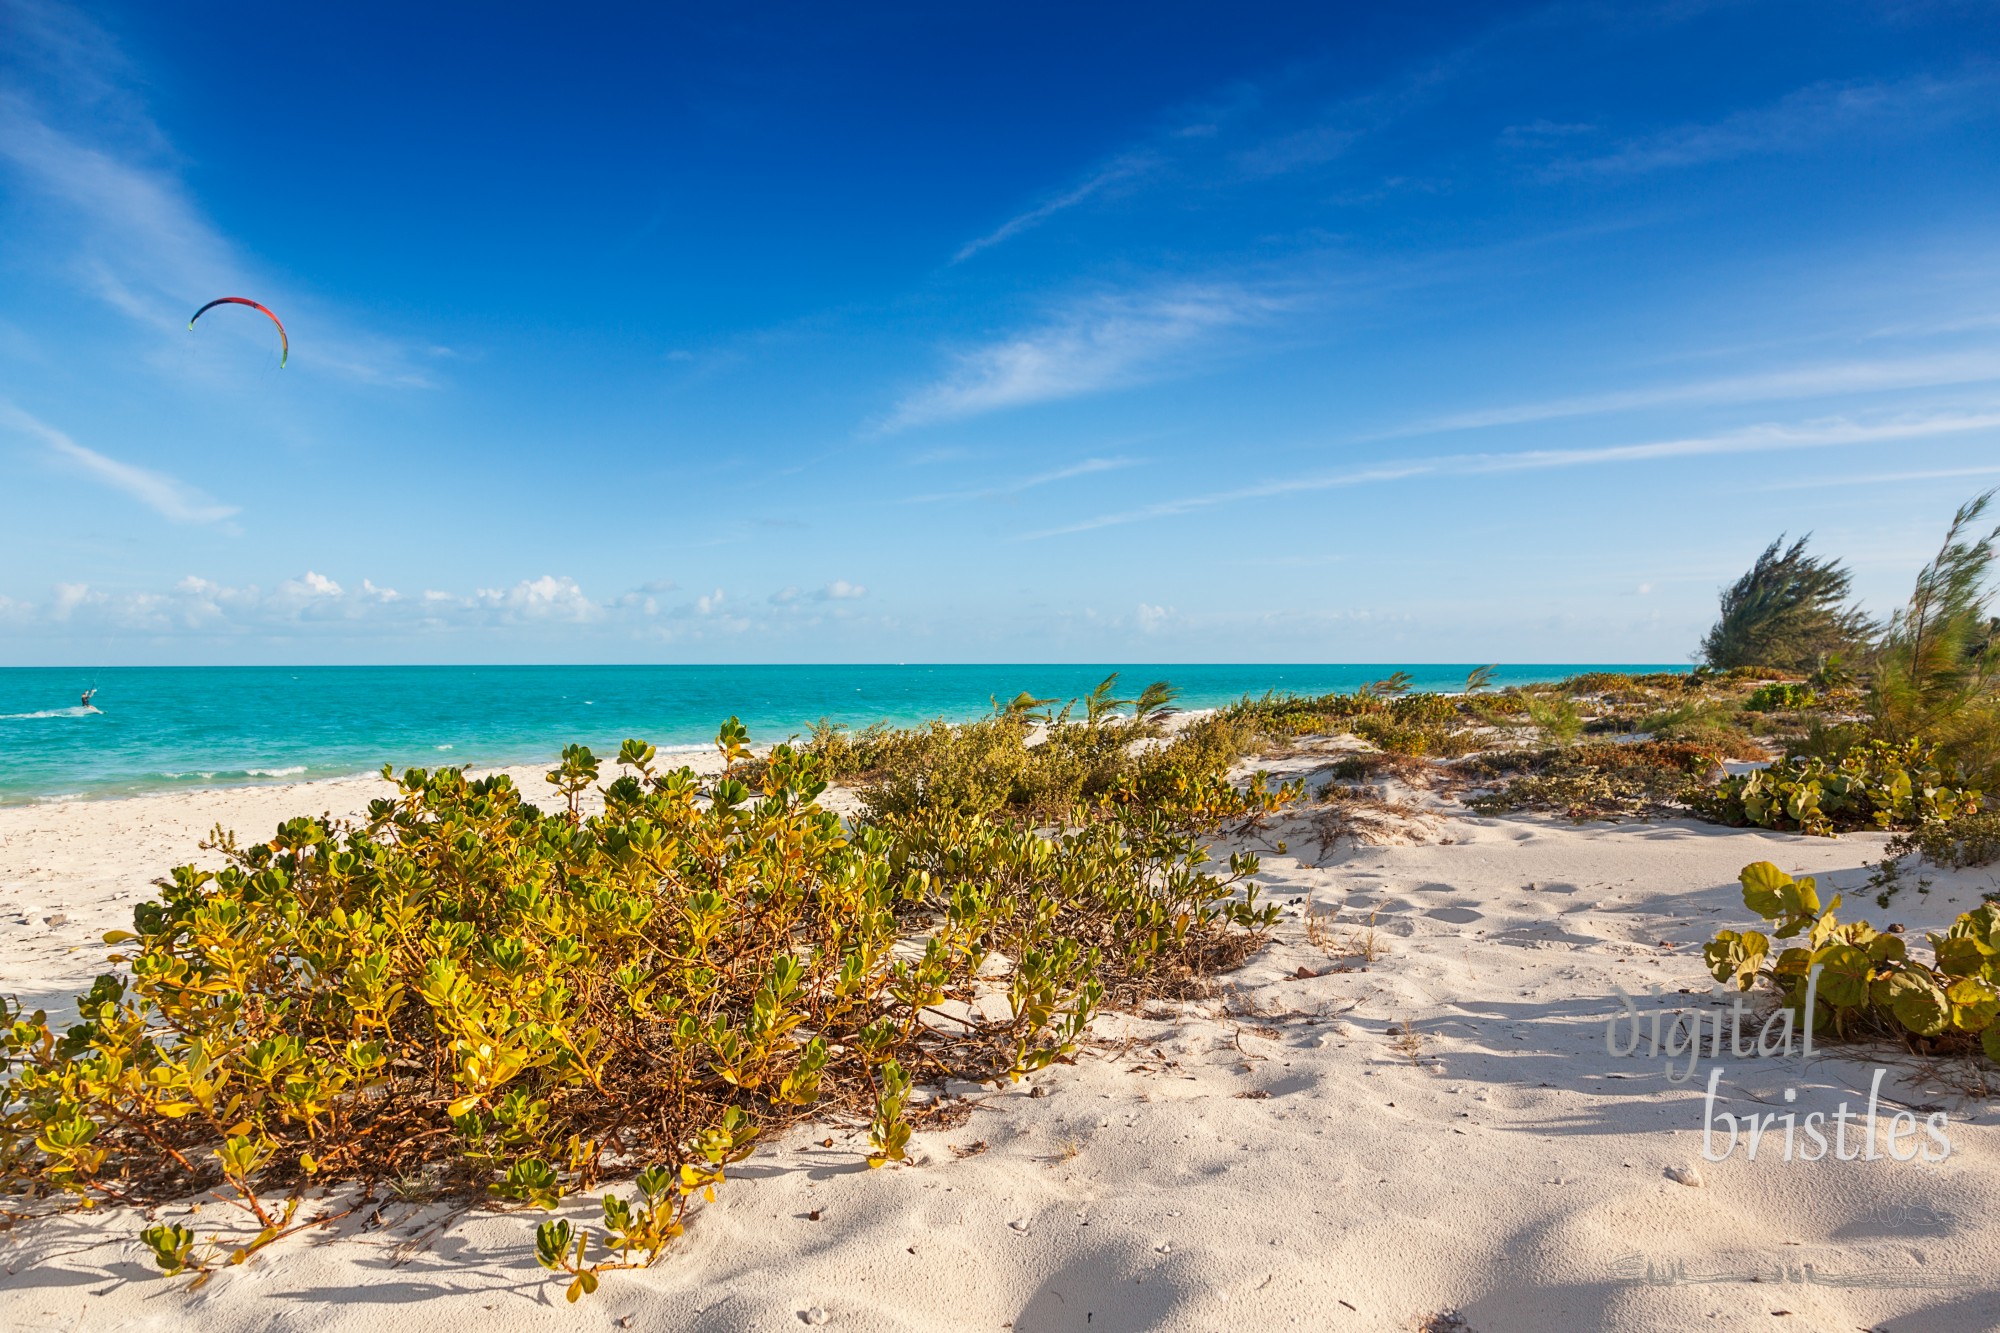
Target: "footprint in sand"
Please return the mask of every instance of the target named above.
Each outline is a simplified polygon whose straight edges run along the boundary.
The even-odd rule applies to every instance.
[[[1430,918],[1453,924],[1466,924],[1483,919],[1486,914],[1471,907],[1457,906],[1442,906],[1430,909],[1423,914]]]

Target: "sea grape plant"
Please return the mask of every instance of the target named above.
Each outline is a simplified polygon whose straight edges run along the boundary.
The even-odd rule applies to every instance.
[[[383,771],[395,789],[352,826],[299,817],[250,845],[217,831],[221,870],[182,866],[109,942],[118,950],[64,1032],[8,1003],[0,1018],[0,1184],[11,1191],[137,1204],[207,1193],[239,1206],[256,1227],[248,1243],[203,1242],[187,1226],[152,1226],[142,1236],[164,1272],[208,1271],[329,1215],[297,1220],[301,1200],[417,1175],[512,1206],[547,1209],[611,1173],[638,1173],[635,1197],[605,1196],[602,1232],[553,1221],[537,1235],[540,1261],[568,1276],[571,1301],[595,1288],[600,1270],[653,1262],[681,1232],[687,1212],[772,1130],[835,1108],[868,1115],[871,1166],[903,1160],[922,1111],[912,1093],[917,1079],[1019,1077],[1067,1055],[1112,983],[1232,962],[1275,915],[1236,892],[1256,864],[1236,858],[1226,878],[1208,874],[1188,808],[1225,805],[1204,783],[1168,780],[1066,833],[939,807],[903,824],[846,825],[817,803],[826,783],[812,754],[781,744],[751,770],[747,733],[733,718],[719,733],[720,775],[658,769],[654,747],[628,740],[608,781],[590,750],[571,746],[548,776],[559,808],[537,809],[505,775],[471,779],[460,769]]]
[[[1835,917],[1839,896],[1822,904],[1814,878],[1790,876],[1768,861],[1746,865],[1740,876],[1745,904],[1773,927],[1770,932],[1722,930],[1704,947],[1704,960],[1717,980],[1746,991],[1765,981],[1806,1031],[1842,1036],[1893,1035],[1937,1051],[1981,1048],[1989,1059],[2000,1059],[2000,906],[1990,902],[1960,915],[1945,932],[1929,934],[1930,963],[1912,953],[1901,933],[1878,931],[1864,921],[1842,923]],[[1772,956],[1773,940],[1800,940]]]
[[[1788,758],[1761,769],[1724,778],[1715,788],[1692,797],[1696,810],[1715,821],[1830,836],[1845,828],[1906,829],[1946,823],[1981,809],[1982,791],[1957,785],[1937,764],[1935,748],[1917,739],[1901,744],[1872,740],[1855,745],[1833,763],[1814,755]]]

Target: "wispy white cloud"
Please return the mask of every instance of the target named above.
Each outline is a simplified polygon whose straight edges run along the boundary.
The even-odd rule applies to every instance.
[[[1142,460],[1124,457],[1084,459],[1080,462],[990,487],[926,494],[909,497],[909,503],[926,503],[997,498],[1015,495],[1043,486],[1074,478],[1127,468],[1139,464]]]
[[[1113,185],[1141,175],[1158,165],[1159,158],[1151,152],[1142,151],[1121,156],[1078,185],[1035,207],[1013,217],[991,232],[964,245],[954,256],[952,263],[960,263],[981,251],[1000,244],[1089,199]]]
[[[40,440],[52,455],[99,482],[142,503],[172,522],[196,524],[217,524],[241,512],[238,507],[220,503],[197,488],[167,474],[116,460],[76,442],[69,436],[10,403],[0,400],[0,423]]]
[[[1903,471],[1833,477],[1818,477],[1773,483],[1755,488],[1760,491],[1779,491],[1885,485],[1919,481],[1944,480],[2000,475],[2000,465],[1987,466]]]
[[[857,601],[865,597],[868,591],[865,586],[842,579],[835,579],[810,592],[805,592],[797,585],[788,585],[770,594],[767,600],[768,604],[781,610],[789,616],[795,616],[813,603],[825,603]]]
[[[1797,424],[1764,424],[1712,435],[1616,446],[1443,456],[1277,479],[1256,485],[1200,494],[1091,518],[1080,522],[1025,534],[1023,539],[1034,540],[1186,514],[1248,501],[1426,477],[1467,476],[1651,461],[1669,458],[1741,454],[1918,439],[2000,428],[2000,411],[1901,417],[1872,423],[1834,417]]]
[[[881,429],[891,431],[1091,393],[1139,382],[1174,356],[1219,333],[1264,321],[1290,304],[1285,296],[1235,283],[1191,283],[1132,293],[1107,294],[1079,301],[1038,326],[960,354],[953,368],[940,380],[903,398]]]
[[[2000,350],[1983,350],[1929,357],[1837,363],[1487,408],[1427,418],[1361,438],[1397,438],[1530,423],[1674,405],[1755,402],[2000,381]]]
[[[1627,140],[1607,154],[1559,159],[1544,170],[1549,176],[1634,174],[1732,159],[1755,154],[1801,150],[1846,133],[1860,125],[1929,116],[1954,116],[1989,104],[1996,73],[1982,68],[1952,79],[1923,75],[1899,81],[1865,81],[1815,84],[1801,88],[1770,105],[1742,110],[1712,122],[1687,124]]]
[[[75,23],[59,23],[53,6],[27,5],[20,12],[41,17],[16,29],[25,37],[16,61],[42,70],[42,85],[56,90],[61,107],[36,100],[18,86],[0,87],[0,165],[22,185],[22,195],[53,209],[51,224],[32,236],[9,237],[17,253],[32,244],[109,306],[159,334],[181,330],[197,305],[219,294],[250,294],[285,312],[295,333],[310,328],[310,352],[292,362],[303,374],[323,370],[365,382],[421,387],[431,382],[407,348],[345,324],[244,262],[236,247],[211,224],[170,168],[171,149],[136,97],[125,90],[123,66],[108,39]]]
[[[1588,123],[1563,123],[1541,118],[1534,121],[1506,126],[1500,133],[1499,142],[1507,148],[1538,148],[1593,132],[1597,127]]]

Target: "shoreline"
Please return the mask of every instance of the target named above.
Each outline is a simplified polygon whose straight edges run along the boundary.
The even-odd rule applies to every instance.
[[[304,789],[380,778],[381,765],[304,777],[305,769],[253,771],[240,778],[217,773],[200,775],[197,781],[184,782],[169,780],[161,785],[96,792],[72,792],[19,797],[0,795],[0,812],[66,805],[99,805],[177,795]],[[455,768],[481,773],[500,771],[538,772],[559,755],[559,746],[545,759],[530,761],[519,757],[459,760],[447,755],[438,763],[396,765],[398,772],[414,767],[430,769]],[[661,756],[694,756],[713,750],[713,744],[657,745]],[[615,756],[615,749],[598,756],[605,761]]]
[[[760,744],[806,734],[821,717],[852,727],[972,721],[1026,685],[1038,694],[1072,697],[1115,669],[1128,693],[1152,678],[1174,680],[1187,708],[1223,706],[1267,691],[1303,697],[1324,687],[1348,689],[1398,669],[1417,673],[1417,688],[1449,693],[1465,676],[1455,664],[1024,665],[986,664],[968,667],[546,668],[134,668],[102,672],[99,712],[84,718],[40,705],[62,697],[74,672],[40,668],[0,668],[0,808],[222,788],[258,788],[301,769],[309,782],[366,776],[388,759],[398,766],[508,766],[531,763],[574,742],[612,753],[627,736],[643,737],[668,753],[705,749],[723,719],[740,716]],[[1504,665],[1499,684],[1543,683],[1585,671],[1682,671],[1684,666],[1546,663]]]

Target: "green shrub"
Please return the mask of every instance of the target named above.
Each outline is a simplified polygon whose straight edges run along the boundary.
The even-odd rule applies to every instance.
[[[1234,788],[1227,776],[1234,763],[1253,748],[1254,733],[1231,715],[1212,715],[1186,724],[1168,741],[1142,736],[1134,723],[1099,725],[1060,721],[1039,728],[1014,718],[994,717],[960,725],[937,720],[923,727],[872,733],[867,743],[867,765],[853,773],[867,819],[880,822],[943,809],[974,816],[1013,817],[1044,825],[1062,824],[1114,800],[1125,806],[1175,804],[1198,825],[1206,810]],[[823,743],[835,750],[850,743],[836,732]],[[1189,795],[1197,791],[1209,793],[1206,806]]]
[[[1758,712],[1789,711],[1812,707],[1818,700],[1813,690],[1804,685],[1787,681],[1766,683],[1751,693],[1742,706],[1747,710]]]
[[[1473,717],[1457,697],[1431,692],[1403,693],[1404,684],[1394,678],[1352,693],[1308,697],[1267,695],[1258,700],[1245,699],[1219,715],[1241,730],[1247,746],[1251,737],[1258,735],[1284,739],[1307,735],[1354,735],[1395,754],[1452,757],[1480,748]]]
[[[1721,930],[1704,949],[1704,958],[1716,980],[1749,990],[1761,980],[1768,983],[1806,1031],[1840,1036],[1891,1035],[1933,1052],[1961,1052],[1980,1047],[1990,1059],[2000,1059],[2000,907],[1990,903],[1960,915],[1945,933],[1927,936],[1934,959],[1928,964],[1912,955],[1900,934],[1879,932],[1865,922],[1839,923],[1834,916],[1840,897],[1822,906],[1812,877],[1794,879],[1769,861],[1746,866],[1740,876],[1746,907],[1777,927],[1771,934],[1778,940],[1804,939],[1770,959],[1771,939],[1759,930]]]
[[[892,731],[881,737],[872,749],[871,778],[861,784],[864,805],[871,818],[907,813],[926,806],[948,808],[976,816],[991,815],[1017,802],[1016,783],[1031,760],[1026,741],[1032,726],[1018,719],[995,717],[964,724],[950,724],[938,719],[922,727]]]
[[[1828,723],[1814,717],[1809,722],[1803,735],[1796,735],[1788,739],[1785,746],[1786,757],[1791,760],[1816,759],[1833,763],[1858,747],[1864,746],[1870,738],[1869,729],[1863,724],[1851,722],[1841,723]]]
[[[1720,756],[1713,748],[1697,745],[1651,741],[1622,744],[1596,743],[1531,751],[1503,751],[1480,755],[1461,764],[1458,770],[1472,777],[1510,777],[1502,788],[1469,799],[1467,806],[1487,815],[1529,811],[1560,813],[1578,822],[1665,813],[1678,803],[1685,803],[1700,783],[1720,765]]]
[[[1916,853],[1935,864],[1955,869],[1990,865],[2000,860],[2000,810],[1982,810],[1975,813],[1963,814],[1948,822],[1926,822],[1915,829],[1900,835],[1889,843],[1888,852],[1892,859]]]
[[[1874,740],[1851,749],[1833,765],[1819,758],[1785,759],[1760,770],[1726,778],[1712,791],[1697,796],[1694,807],[1712,821],[1738,826],[1755,826],[1829,836],[1845,828],[1908,829],[1931,823],[1945,823],[1980,810],[1981,791],[1953,786],[1936,766],[1934,749],[1917,740],[1901,745]]]
[[[1583,719],[1574,701],[1563,697],[1550,698],[1530,697],[1525,710],[1528,718],[1552,742],[1561,745],[1575,741],[1582,731]]]
[[[1334,735],[1347,733],[1354,719],[1388,713],[1392,702],[1371,690],[1318,696],[1281,696],[1269,694],[1255,700],[1247,698],[1221,712],[1223,716],[1260,734],[1282,739],[1306,735]]]
[[[1737,738],[1736,744],[1753,744],[1748,736],[1735,726],[1736,710],[1725,701],[1706,697],[1695,697],[1661,710],[1648,713],[1638,719],[1636,727],[1658,740],[1717,744],[1725,737]]]
[[[1631,690],[1639,686],[1639,678],[1626,673],[1596,671],[1583,673],[1559,681],[1553,688],[1560,693],[1568,695],[1601,694]]]
[[[552,1222],[536,1238],[541,1263],[568,1276],[570,1300],[594,1288],[599,1270],[653,1261],[679,1232],[685,1216],[766,1133],[829,1106],[871,1114],[870,1165],[901,1158],[916,1114],[907,1101],[912,1076],[1019,1077],[1070,1051],[1108,986],[1134,993],[1240,958],[1275,916],[1237,888],[1258,869],[1252,856],[1211,875],[1195,832],[1200,801],[1108,801],[1099,821],[1054,837],[985,817],[986,794],[922,803],[905,818],[849,831],[815,800],[826,784],[814,755],[782,745],[760,764],[757,788],[740,777],[749,739],[733,718],[721,731],[722,777],[655,771],[653,747],[627,741],[598,816],[579,812],[601,766],[579,746],[549,775],[564,808],[539,811],[503,775],[469,782],[460,770],[411,770],[352,827],[291,819],[269,841],[244,846],[218,834],[221,872],[184,868],[108,942],[120,948],[64,1033],[9,1003],[0,1019],[0,1185],[11,1191],[143,1203],[209,1190],[240,1205],[255,1234],[229,1251],[182,1228],[150,1227],[144,1238],[165,1271],[204,1270],[285,1236],[308,1187],[430,1174],[448,1188],[543,1207],[595,1184],[613,1162],[644,1166],[634,1198],[605,1197],[602,1235]],[[968,744],[999,750],[982,723]],[[1237,808],[1275,798],[1238,793]]]

